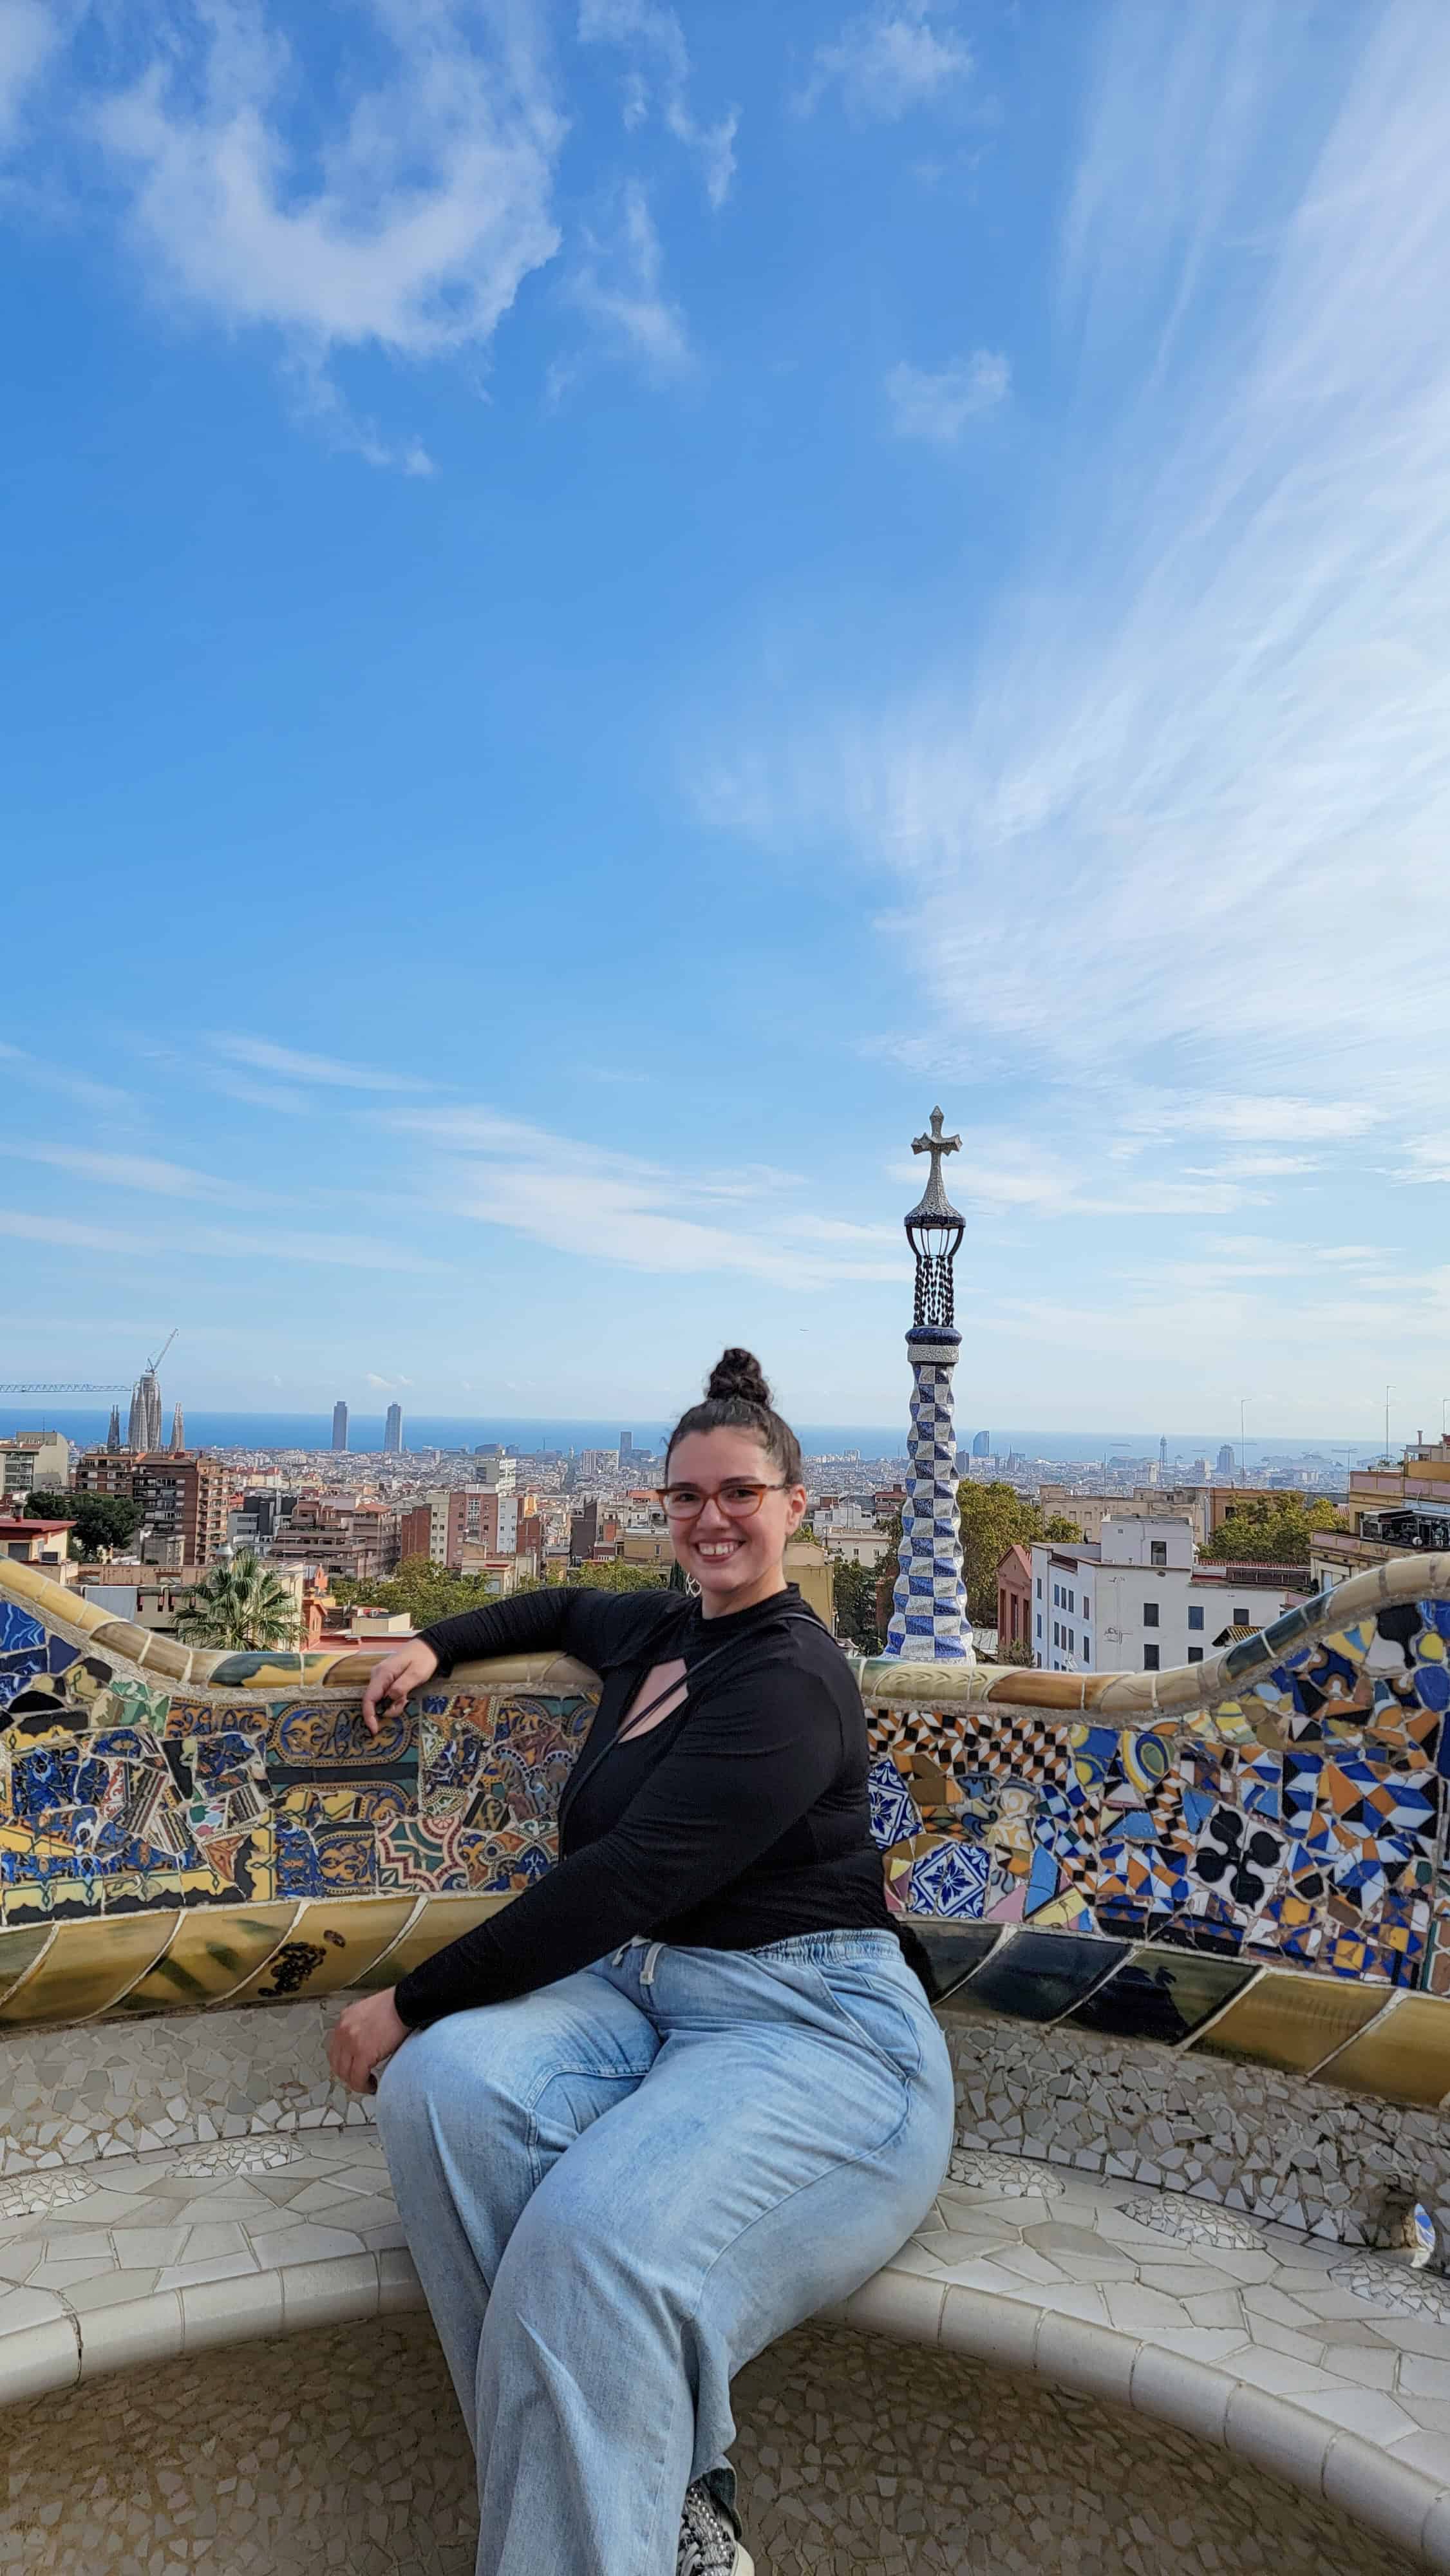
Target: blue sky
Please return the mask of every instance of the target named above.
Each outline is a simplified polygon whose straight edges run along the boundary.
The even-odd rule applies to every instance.
[[[1446,980],[1450,594],[1450,10],[1295,0],[671,8],[646,0],[336,0],[0,0],[5,695],[0,1376],[123,1377],[177,1323],[167,1394],[267,1409],[399,1392],[415,1410],[656,1414],[687,1398],[723,1340],[754,1344],[803,1420],[901,1416],[912,1138],[937,1098],[959,1134],[961,1416],[1087,1428],[1189,1421],[1360,1438],[1437,1427],[1450,1384]]]

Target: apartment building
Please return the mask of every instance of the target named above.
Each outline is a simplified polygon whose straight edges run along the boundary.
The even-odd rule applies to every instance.
[[[201,1453],[161,1451],[141,1453],[92,1450],[76,1461],[73,1491],[132,1499],[142,1514],[136,1543],[142,1563],[168,1568],[203,1568],[211,1562],[223,1538],[227,1514],[228,1475],[219,1462]]]
[[[1191,1522],[1120,1515],[1105,1517],[1099,1541],[1060,1545],[1037,1541],[1032,1547],[1032,1643],[1037,1663],[1044,1670],[1158,1670],[1195,1662],[1228,1641],[1232,1632],[1251,1634],[1269,1624],[1312,1589],[1309,1576],[1290,1569],[1199,1564]]]
[[[43,1432],[0,1438],[0,1497],[23,1497],[34,1491],[48,1492],[66,1490],[71,1478],[71,1445],[62,1434]]]

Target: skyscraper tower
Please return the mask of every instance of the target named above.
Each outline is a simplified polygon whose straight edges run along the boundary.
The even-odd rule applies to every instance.
[[[182,1404],[178,1402],[174,1405],[173,1412],[170,1448],[173,1453],[182,1453],[185,1449],[184,1415]]]
[[[402,1407],[395,1400],[387,1408],[385,1427],[384,1450],[386,1454],[400,1454],[402,1449]]]
[[[920,1200],[903,1221],[916,1261],[914,1324],[905,1337],[913,1374],[907,1491],[887,1655],[911,1661],[974,1660],[962,1570],[952,1380],[961,1340],[954,1324],[953,1263],[964,1233],[964,1219],[944,1195],[941,1158],[960,1147],[960,1137],[942,1135],[943,1113],[934,1107],[927,1132],[913,1141],[913,1151],[930,1156],[930,1177]]]
[[[121,1438],[119,1406],[112,1406],[106,1442],[106,1450],[111,1453],[118,1453],[121,1447]]]
[[[345,1452],[348,1447],[348,1408],[345,1400],[337,1400],[333,1408],[332,1448],[334,1452]]]
[[[1167,1460],[1167,1448],[1166,1435],[1160,1436],[1159,1457],[1160,1479],[1166,1482]]]
[[[155,1371],[148,1367],[134,1384],[128,1421],[127,1448],[138,1453],[159,1451],[162,1444],[162,1408],[160,1387]]]

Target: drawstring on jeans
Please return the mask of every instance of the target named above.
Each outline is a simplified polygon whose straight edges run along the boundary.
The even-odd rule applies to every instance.
[[[617,1968],[622,1965],[631,1950],[638,1947],[646,1950],[640,1973],[641,1987],[652,1986],[657,1964],[665,1945],[659,1942],[646,1943],[645,1936],[634,1936],[612,1954],[611,1964]]]

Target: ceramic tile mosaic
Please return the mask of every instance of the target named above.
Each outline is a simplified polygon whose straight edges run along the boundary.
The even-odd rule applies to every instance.
[[[887,1650],[890,1655],[922,1662],[971,1659],[973,1652],[963,1584],[952,1379],[961,1337],[953,1330],[914,1333],[907,1338],[913,1372],[905,1502]]]
[[[1399,2576],[1405,2556],[1334,2511],[1166,2425],[1139,2441],[1119,2411],[976,2363],[813,2326],[781,2340],[737,2379],[735,2460],[757,2576],[1162,2576]],[[226,2350],[30,2403],[7,2417],[8,2500],[0,2511],[0,2567],[45,2576],[190,2568],[198,2576],[310,2576],[332,2564],[355,2576],[473,2576],[473,2461],[428,2321],[406,2316],[251,2345],[244,2384]]]
[[[960,1677],[969,1705],[874,1713],[870,1802],[891,1904],[936,1936],[939,1992],[977,1973],[982,2000],[1032,2019],[1071,2013],[1084,2031],[1185,2040],[1296,2066],[1344,2041],[1343,2079],[1427,2103],[1450,2093],[1450,1891],[1445,1883],[1450,1602],[1394,1600],[1347,1622],[1335,1599],[1296,1611],[1234,1656],[1238,1695],[1182,1718],[1117,1727],[1034,1702],[1064,1677],[1026,1673]],[[206,1656],[98,1619],[23,1568],[0,1569],[0,2027],[108,2013],[129,2017],[235,1999],[266,2001],[384,1983],[551,1866],[558,1794],[590,1721],[588,1692],[469,1680],[428,1694],[367,1737],[354,1695],[366,1657]],[[1428,2020],[1357,2029],[1364,1991],[1408,1993],[1446,1985]],[[1231,2004],[1242,1970],[1268,1963],[1322,1981],[1272,1994],[1259,1985]],[[969,1946],[1015,1930],[1057,1944],[976,1961]],[[123,1636],[162,1669],[128,1667],[116,1649]],[[1323,1979],[1344,1989],[1342,2008],[1324,1999]]]
[[[1306,1613],[1294,1612],[1273,1633],[1293,1640],[1282,1660],[1196,1720],[1128,1729],[995,1703],[936,1715],[881,1708],[871,1718],[873,1819],[897,1910],[954,1921],[1028,1922],[1043,1930],[1122,1934],[1228,1957],[1281,1960],[1352,1980],[1399,1987],[1429,1982],[1432,1951],[1449,1958],[1450,1897],[1443,1870],[1450,1602],[1388,1604],[1374,1616],[1314,1636]]]
[[[988,2564],[982,2551],[1012,2531],[978,2474],[1008,2470],[1018,2480],[1036,2567],[1263,2569],[1271,2542],[1284,2563],[1323,2575],[1403,2562],[1434,2507],[1450,2440],[1450,2320],[1432,2312],[1425,2292],[1444,2286],[1371,2255],[1350,2260],[1281,2231],[1240,2222],[1207,2235],[1163,2226],[1161,2198],[988,2155],[946,2182],[920,2230],[849,2304],[847,2325],[939,2347],[919,2353],[819,2322],[764,2354],[737,2381],[735,2453],[752,2541],[768,2571],[784,2545],[805,2552],[785,2562],[819,2572],[844,2562],[865,2568]],[[319,2137],[280,2170],[187,2175],[176,2154],[124,2159],[61,2224],[47,2217],[0,2224],[0,2375],[49,2336],[65,2339],[84,2394],[55,2394],[7,2413],[7,2499],[0,2509],[0,2567],[169,2566],[184,2543],[184,2563],[222,2576],[297,2568],[427,2566],[426,2550],[468,2546],[464,2434],[417,2298],[376,2140]],[[376,2410],[406,2427],[425,2393],[430,2484],[419,2490],[387,2433],[376,2437]],[[1294,2459],[1293,2490],[1240,2456],[1255,2455],[1255,2426]],[[1186,2364],[1197,2421],[1230,2447],[1179,2434]],[[850,2393],[868,2356],[875,2395],[858,2426]],[[1320,2500],[1324,2491],[1380,2516],[1353,2527]],[[761,2411],[761,2386],[791,2388],[790,2419]],[[801,2349],[821,2356],[808,2398],[792,2379]],[[1073,2386],[1120,2392],[1134,2412],[1068,2393]],[[1402,2546],[1394,2561],[1376,2532],[1395,2528]],[[860,2451],[860,2494],[842,2476]],[[1235,2499],[1231,2531],[1214,2500]]]
[[[1118,2408],[974,2361],[915,2349],[890,2350],[871,2340],[811,2325],[784,2339],[743,2372],[733,2391],[739,2426],[735,2455],[748,2541],[765,2576],[1001,2576],[1271,2576],[1403,2576],[1404,2555],[1337,2512],[1170,2426],[1143,2427]]]
[[[967,1989],[947,2003],[941,2017],[957,2076],[957,2137],[963,2148],[1031,2156],[1086,2173],[1184,2194],[1350,2245],[1394,2242],[1393,2200],[1408,2188],[1432,2210],[1444,2241],[1450,2238],[1450,2123],[1432,2111],[1348,2093],[1282,2070],[1158,2048],[1139,2039],[1109,2037],[1064,2023],[1046,2029],[970,2011]]]

